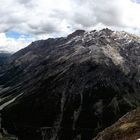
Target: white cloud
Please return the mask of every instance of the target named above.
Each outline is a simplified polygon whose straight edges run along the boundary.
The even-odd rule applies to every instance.
[[[60,0],[62,1],[54,0],[39,0],[35,1],[31,0],[0,0],[0,4],[3,5],[0,9],[1,22],[0,25],[0,31],[3,32],[11,30],[38,35],[39,34],[61,34],[70,31],[69,27],[73,30],[79,28],[86,28],[93,27],[100,23],[101,23],[107,26],[127,27],[134,28],[140,28],[140,18],[138,18],[138,13],[140,13],[140,5],[133,0],[134,2],[130,0],[113,0],[115,1],[109,0],[108,1],[102,0]]]
[[[46,38],[50,36],[64,36],[73,31],[80,28],[90,30],[95,28],[99,28],[108,27],[118,30],[125,30],[134,33],[140,34],[140,20],[139,16],[140,10],[140,4],[138,4],[138,0],[110,0],[104,1],[106,0],[35,0],[0,0],[0,5],[2,5],[0,9],[0,15],[1,19],[0,26],[0,33],[4,33],[8,31],[14,31],[22,33],[30,34],[36,38]],[[13,39],[13,41],[11,37],[11,39],[14,44],[14,46],[20,42],[22,42],[17,39]],[[1,43],[0,41],[0,46],[2,46]],[[4,40],[9,40],[8,38]],[[25,41],[26,43],[26,38]]]
[[[27,46],[30,42],[34,40],[35,39],[31,38],[27,39],[26,37],[22,36],[17,39],[13,38],[10,38],[5,35],[5,33],[0,33],[0,52],[3,51],[9,52],[10,51],[12,53],[17,51]]]

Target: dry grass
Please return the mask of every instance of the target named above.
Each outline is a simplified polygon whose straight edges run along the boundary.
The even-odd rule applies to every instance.
[[[119,128],[120,130],[125,131],[138,127],[138,126],[136,122],[131,122],[133,123],[128,123],[122,124]]]

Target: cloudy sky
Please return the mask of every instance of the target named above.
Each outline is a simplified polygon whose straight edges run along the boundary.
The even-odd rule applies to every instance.
[[[140,19],[139,15],[140,11],[140,0],[0,0],[0,32],[0,51],[7,51],[14,52],[26,46],[31,42],[38,39],[45,39],[49,37],[65,36],[70,33],[77,29],[93,30],[94,29],[101,29],[105,27],[108,27],[114,30],[123,30],[132,33],[140,35]]]

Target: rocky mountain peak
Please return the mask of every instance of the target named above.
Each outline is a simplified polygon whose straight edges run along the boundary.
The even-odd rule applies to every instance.
[[[107,29],[99,30],[89,31],[78,30],[67,37],[57,38],[52,38],[45,40],[36,41],[32,43],[27,47],[12,55],[7,63],[0,72],[0,100],[2,116],[2,125],[9,132],[17,136],[22,140],[34,139],[35,140],[42,140],[42,134],[46,139],[71,140],[91,140],[99,132],[112,124],[127,112],[137,107],[140,103],[140,98],[139,94],[140,90],[140,46],[139,37],[134,36],[124,32],[117,32]]]
[[[79,36],[85,33],[85,31],[83,30],[76,30],[76,31],[69,35],[68,36],[67,38],[70,39],[74,37]]]

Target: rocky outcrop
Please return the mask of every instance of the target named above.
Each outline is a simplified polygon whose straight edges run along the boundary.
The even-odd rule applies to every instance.
[[[95,140],[136,140],[140,139],[140,108],[137,108],[137,109],[130,112],[125,115],[120,119],[113,125],[112,126],[107,128],[102,132],[98,134],[96,138],[92,139]]]
[[[0,92],[0,104],[3,108],[1,109],[2,115],[2,126],[10,133],[17,135],[22,140],[32,140],[30,139],[39,140],[43,139],[56,140],[91,140],[100,131],[112,124],[127,112],[137,107],[140,103],[140,85],[140,38],[137,37],[124,32],[115,32],[108,29],[104,29],[100,31],[96,31],[96,30],[89,32],[79,30],[65,38],[60,38],[36,41],[32,43],[26,48],[12,55],[7,63],[0,72],[0,83],[1,87]]]

